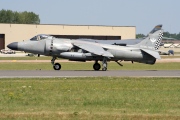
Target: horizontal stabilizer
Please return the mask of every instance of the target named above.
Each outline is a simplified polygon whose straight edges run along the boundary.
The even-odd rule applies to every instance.
[[[73,45],[78,47],[82,49],[87,51],[96,55],[108,57],[114,57],[110,52],[106,51],[100,46],[96,43],[96,44],[88,42],[80,41],[75,41],[74,40]]]
[[[161,59],[161,58],[158,52],[156,51],[145,49],[140,49],[143,51],[147,53],[157,59]]]

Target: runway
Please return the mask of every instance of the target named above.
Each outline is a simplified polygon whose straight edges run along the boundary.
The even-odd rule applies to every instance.
[[[103,76],[110,77],[180,77],[180,71],[178,70],[126,70],[108,71],[72,71],[64,71],[44,70],[0,70],[0,78],[37,78],[42,77],[46,78],[57,77],[105,77]]]

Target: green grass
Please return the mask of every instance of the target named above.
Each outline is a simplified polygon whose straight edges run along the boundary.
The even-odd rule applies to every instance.
[[[110,62],[109,64],[108,62],[108,70],[180,70],[180,62],[176,63],[157,63],[153,65],[149,65],[140,63],[136,63],[132,64],[132,63],[123,62],[121,63],[125,66],[122,67],[118,65],[118,64],[114,62]],[[48,63],[35,63],[37,62],[29,63],[24,62],[22,63],[16,62],[4,63],[0,62],[0,70],[34,70],[38,69],[45,70],[53,70],[52,64],[50,62]],[[62,70],[93,70],[93,66],[94,62],[61,62]]]
[[[90,78],[86,78],[33,78],[35,79],[29,78],[0,79],[0,118],[7,119],[18,119],[22,120],[27,119],[71,119],[100,119],[104,120],[115,119],[180,119],[180,82],[179,78],[130,78],[108,77],[98,77]]]
[[[0,57],[0,60],[50,60],[53,58],[51,57],[44,56],[42,57],[30,57],[26,56],[28,57]]]

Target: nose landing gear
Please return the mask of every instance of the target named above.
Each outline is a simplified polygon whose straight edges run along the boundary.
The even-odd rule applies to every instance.
[[[54,70],[60,70],[61,68],[61,64],[57,63],[54,64],[54,63],[57,58],[55,57],[53,57],[51,61],[51,63],[53,66]]]
[[[60,70],[61,68],[61,64],[57,63],[55,63],[53,67],[55,71],[56,70]]]

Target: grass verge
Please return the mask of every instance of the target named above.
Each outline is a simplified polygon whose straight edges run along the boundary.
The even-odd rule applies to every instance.
[[[27,57],[0,57],[0,60],[50,60],[53,58],[51,57],[46,56],[40,57],[31,57],[25,56]]]
[[[18,78],[10,79],[0,78],[0,118],[7,119],[65,119],[101,119],[105,120],[114,119],[180,119],[180,83],[179,78],[133,78],[105,77],[96,77],[92,78],[38,78],[34,79],[30,78]]]
[[[109,62],[108,65],[108,70],[180,70],[180,62],[174,63],[173,62],[169,63],[157,63],[153,65],[150,65],[138,63],[133,63],[135,64],[125,62],[124,64],[123,62],[121,63],[125,66],[122,67],[117,64],[118,63],[113,62]],[[12,62],[10,63],[0,63],[0,70],[35,70],[39,69],[44,70],[53,70],[52,64],[50,63],[35,63],[37,62],[31,63],[26,63]],[[93,62],[62,62],[61,64],[62,68],[61,70],[93,70]]]

